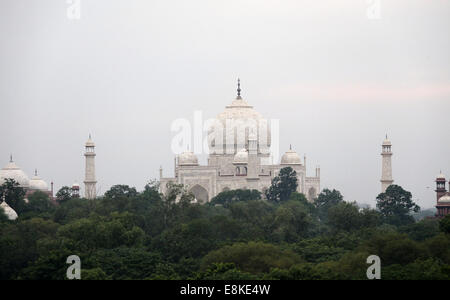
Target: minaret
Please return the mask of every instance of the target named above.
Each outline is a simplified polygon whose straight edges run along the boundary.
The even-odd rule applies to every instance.
[[[248,145],[249,149],[248,150],[248,167],[247,178],[252,179],[258,179],[259,177],[259,168],[257,146],[257,136],[252,130],[249,134]]]
[[[383,142],[382,147],[382,167],[381,188],[381,192],[383,193],[386,191],[387,187],[391,185],[393,183],[392,174],[392,168],[391,159],[393,154],[391,149],[392,145],[386,134],[386,138]]]
[[[89,135],[89,138],[85,145],[86,151],[84,155],[86,159],[85,176],[84,185],[85,183],[85,198],[90,199],[96,199],[96,186],[97,180],[96,182],[95,167],[95,145],[91,138],[91,135]]]
[[[436,190],[435,190],[437,198],[437,201],[443,196],[445,195],[447,191],[446,188],[446,180],[444,175],[443,175],[441,171],[440,173],[437,177],[435,183],[436,181]]]

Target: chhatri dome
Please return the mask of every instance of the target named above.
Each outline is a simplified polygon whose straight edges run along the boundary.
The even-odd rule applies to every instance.
[[[191,151],[190,152],[189,150],[182,153],[178,156],[178,163],[179,165],[188,166],[198,166],[198,159],[196,155]]]
[[[290,148],[282,157],[281,160],[281,165],[301,165],[301,160],[299,155],[294,151],[293,152],[291,145]]]
[[[89,138],[85,145],[85,147],[95,147],[95,143],[93,141],[91,137],[91,134],[89,134]]]
[[[6,215],[9,220],[14,220],[18,218],[18,216],[16,212],[7,204],[5,200],[5,196],[3,196],[3,200],[0,206],[3,210],[4,214]]]
[[[20,169],[14,162],[11,154],[10,161],[4,168],[0,170],[0,184],[3,184],[6,180],[7,179],[12,179],[18,183],[22,188],[28,188],[29,186],[30,181],[28,177],[25,173],[25,172]]]
[[[448,195],[442,196],[440,199],[439,197],[438,203],[450,203],[450,195],[446,194]]]
[[[233,160],[233,164],[248,164],[248,152],[245,148],[243,149],[242,149],[235,155]]]
[[[37,171],[38,170],[35,170],[35,174],[33,178],[29,181],[29,188],[33,190],[46,191],[48,191],[48,184],[38,176]]]
[[[387,134],[385,139],[386,140],[384,140],[382,145],[385,146],[391,146],[392,144],[390,140],[389,141]]]

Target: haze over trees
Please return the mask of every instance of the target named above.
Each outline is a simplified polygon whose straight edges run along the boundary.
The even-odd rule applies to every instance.
[[[62,280],[66,278],[66,257],[77,254],[82,260],[82,279],[197,279],[201,280],[268,279],[366,279],[367,257],[373,254],[380,256],[382,263],[381,279],[450,279],[450,218],[415,221],[410,216],[417,208],[408,192],[397,185],[387,189],[386,193],[378,195],[377,209],[360,209],[354,202],[347,202],[339,191],[325,189],[312,204],[293,188],[292,171],[285,170],[272,187],[270,200],[265,200],[259,191],[245,190],[225,191],[204,205],[195,203],[194,198],[182,185],[170,184],[166,195],[159,194],[158,182],[150,182],[142,192],[125,185],[114,186],[102,197],[92,201],[73,197],[68,189],[61,190],[59,205],[53,205],[45,193],[35,193],[26,204],[21,189],[13,182],[6,182],[1,188],[9,205],[20,212],[17,221],[9,221],[0,213],[0,279],[47,279]]]

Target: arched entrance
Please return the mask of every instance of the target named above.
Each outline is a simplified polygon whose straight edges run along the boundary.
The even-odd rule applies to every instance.
[[[208,202],[209,200],[208,191],[204,188],[198,184],[194,186],[188,191],[193,194],[197,202],[203,204]]]

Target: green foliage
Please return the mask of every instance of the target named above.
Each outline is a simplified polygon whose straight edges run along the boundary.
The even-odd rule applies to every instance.
[[[396,264],[405,265],[412,262],[421,257],[424,256],[425,250],[423,246],[407,237],[406,235],[397,233],[393,233],[389,234],[377,234],[362,245],[362,249],[369,253],[376,253],[381,259],[384,265]]]
[[[230,204],[234,202],[242,201],[259,200],[261,199],[261,194],[262,193],[257,190],[248,190],[236,189],[238,190],[233,190],[225,191],[220,193],[211,200],[210,205],[222,205],[225,207],[229,207]]]
[[[307,206],[303,202],[292,200],[277,208],[275,213],[274,224],[274,232],[275,240],[280,242],[284,241],[290,243],[296,242],[309,235],[309,232],[313,225],[314,221]]]
[[[411,263],[404,266],[397,264],[391,265],[383,268],[382,273],[382,279],[389,280],[450,280],[450,269],[449,265],[444,264],[439,260],[431,258],[427,259],[419,259]]]
[[[272,183],[270,187],[266,192],[266,197],[269,201],[278,202],[283,202],[289,200],[292,193],[296,191],[298,185],[298,181],[296,171],[290,167],[286,167],[281,169],[279,173],[276,177],[272,179]]]
[[[256,280],[259,278],[252,274],[240,271],[241,270],[237,269],[234,263],[213,263],[206,271],[197,273],[194,279],[197,280]]]
[[[424,241],[423,246],[426,248],[427,252],[427,256],[430,257],[438,259],[447,264],[450,264],[450,239],[448,235],[442,234],[440,234],[435,236]]]
[[[328,189],[324,189],[318,196],[317,199],[315,199],[314,203],[317,209],[319,217],[321,220],[326,221],[328,214],[328,210],[332,207],[342,202],[343,202],[343,198],[342,194],[338,191],[333,189],[332,191]]]
[[[104,271],[100,268],[94,268],[92,269],[82,269],[81,272],[81,276],[82,280],[106,280],[110,279]]]
[[[214,263],[233,263],[241,270],[253,274],[257,274],[269,272],[271,268],[277,268],[286,269],[297,263],[301,262],[301,258],[296,254],[290,250],[284,250],[281,248],[274,245],[260,242],[251,242],[247,243],[236,243],[230,246],[226,246],[220,249],[211,252],[204,257],[202,261],[203,270],[205,269]]]
[[[412,212],[418,212],[420,209],[420,207],[412,201],[412,194],[409,192],[404,190],[401,186],[395,185],[391,185],[387,188],[385,193],[382,193],[377,196],[377,207],[387,222],[394,225],[401,225],[410,224],[414,222],[414,218],[409,214]]]
[[[306,279],[355,279],[366,280],[367,256],[374,254],[380,256],[382,263],[382,279],[448,279],[450,272],[450,239],[448,218],[404,222],[405,215],[396,221],[375,210],[358,208],[354,203],[345,202],[339,191],[325,189],[313,203],[308,202],[305,196],[292,189],[286,199],[288,188],[282,187],[276,201],[259,200],[260,194],[247,190],[239,190],[222,193],[213,201],[219,205],[201,205],[193,202],[194,198],[182,185],[168,184],[166,194],[159,194],[158,182],[150,182],[141,193],[134,188],[123,185],[114,186],[101,198],[94,200],[73,198],[67,193],[60,193],[62,201],[55,207],[45,194],[38,192],[30,196],[28,205],[24,202],[21,190],[13,181],[2,187],[21,211],[19,219],[13,222],[0,218],[0,279],[37,279],[66,280],[67,256],[78,255],[82,262],[82,280],[137,279],[162,280],[196,279],[205,280]]]
[[[40,191],[36,191],[28,197],[28,202],[20,218],[30,218],[42,216],[43,217],[49,218],[55,207],[54,203],[52,203],[47,194]]]
[[[35,218],[36,219],[26,220],[16,223],[6,224],[0,227],[0,279],[7,279],[16,278],[19,274],[21,270],[27,266],[29,262],[38,259],[40,255],[38,245],[38,241],[49,238],[55,238],[58,225],[50,221],[46,221],[41,219]]]
[[[293,245],[293,250],[303,258],[306,262],[315,263],[330,261],[335,261],[339,259],[344,254],[348,251],[340,247],[337,247],[319,238],[314,238],[312,239],[306,239],[299,242]]]
[[[106,192],[104,196],[107,198],[114,199],[125,197],[131,198],[132,197],[136,197],[138,194],[135,188],[133,187],[130,188],[128,185],[114,185]]]
[[[364,227],[373,227],[377,226],[380,222],[380,218],[379,214],[375,211],[370,209],[365,209],[361,211],[355,203],[340,202],[336,205],[329,208],[328,213],[327,219],[329,224],[332,231],[351,231],[358,230]]]
[[[62,204],[72,199],[72,190],[71,188],[67,186],[63,186],[56,194],[56,201],[60,204]]]
[[[134,225],[131,220],[133,216],[128,213],[122,214],[116,213],[112,213],[110,217],[101,217],[93,214],[90,218],[80,219],[69,224],[62,226],[58,229],[57,235],[63,244],[74,251],[85,252],[103,248],[110,249],[124,245],[130,247],[143,245],[144,238],[145,234],[142,229]]]
[[[412,239],[416,241],[423,241],[439,234],[439,223],[438,219],[423,219],[421,221],[399,227],[398,231],[401,233],[406,233]]]
[[[440,220],[439,225],[439,229],[443,232],[447,234],[450,234],[450,215],[448,215],[446,216]]]
[[[26,203],[24,199],[25,195],[25,190],[18,185],[20,184],[12,179],[7,178],[4,182],[0,187],[0,195],[5,195],[5,200],[8,205],[15,210],[18,215],[22,214],[22,212],[26,211]]]
[[[144,248],[138,247],[122,247],[110,249],[100,249],[84,259],[83,267],[94,269],[100,268],[109,279],[115,280],[144,279],[150,277],[159,270],[159,265],[164,263],[160,254],[146,251]]]

